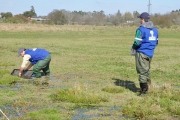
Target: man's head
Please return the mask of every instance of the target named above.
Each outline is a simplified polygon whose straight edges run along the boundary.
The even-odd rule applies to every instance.
[[[26,49],[24,48],[19,48],[18,51],[18,57],[21,56],[23,57],[24,55],[24,53]]]
[[[150,15],[146,12],[141,13],[139,16],[136,16],[141,19],[141,23],[146,22],[148,22],[150,18]]]

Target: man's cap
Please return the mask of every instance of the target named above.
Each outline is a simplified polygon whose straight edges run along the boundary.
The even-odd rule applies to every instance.
[[[18,57],[19,57],[21,53],[26,49],[24,48],[19,48],[18,51]]]
[[[147,12],[143,12],[143,13],[136,17],[146,19],[150,19],[150,16]]]

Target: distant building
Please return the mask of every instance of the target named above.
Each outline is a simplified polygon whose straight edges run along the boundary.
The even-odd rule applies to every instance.
[[[127,24],[135,22],[130,20],[126,22],[128,23]]]
[[[48,19],[44,19],[40,17],[31,17],[30,20],[40,21],[44,21]]]

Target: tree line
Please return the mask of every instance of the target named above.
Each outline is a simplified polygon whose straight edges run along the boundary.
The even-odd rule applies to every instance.
[[[116,26],[121,25],[132,25],[139,24],[139,19],[137,19],[137,17],[140,13],[137,11],[132,12],[134,13],[129,12],[121,13],[119,9],[117,12],[118,13],[106,15],[103,10],[99,11],[86,12],[80,11],[68,11],[64,9],[60,10],[55,9],[46,16],[37,16],[37,15],[33,6],[30,7],[32,8],[28,11],[23,12],[23,14],[14,15],[14,17],[11,12],[4,13],[0,13],[1,20],[2,22],[19,23],[25,23],[29,22],[38,23],[36,22],[38,21],[29,19],[34,17],[36,18],[38,17],[44,19],[39,23],[48,24],[63,25],[68,24],[72,25],[76,24],[81,25],[112,25]],[[151,14],[151,19],[155,25],[157,25],[161,27],[169,27],[173,25],[180,25],[180,9],[178,10],[172,10],[171,12],[164,14],[155,13],[157,14]]]

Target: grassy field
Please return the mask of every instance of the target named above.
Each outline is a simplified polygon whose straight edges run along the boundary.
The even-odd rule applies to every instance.
[[[22,120],[26,119],[41,120],[58,120],[60,119],[65,120],[88,119],[101,120],[108,119],[157,119],[168,120],[172,119],[176,120],[180,119],[180,96],[180,85],[179,81],[180,77],[180,59],[179,49],[180,27],[176,27],[159,29],[159,44],[156,49],[154,57],[151,66],[151,70],[152,84],[150,88],[149,94],[141,97],[137,96],[139,87],[138,80],[138,76],[135,69],[135,61],[134,57],[130,55],[129,51],[134,39],[134,36],[137,26],[132,27],[96,26],[71,26],[67,25],[61,26],[55,26],[32,24],[1,24],[0,25],[0,82],[0,109],[12,120]],[[22,61],[22,57],[17,57],[17,51],[19,47],[32,48],[36,48],[37,47],[44,48],[50,51],[52,56],[51,67],[51,77],[49,78],[43,77],[39,79],[33,79],[29,80],[10,75],[13,69],[19,69]],[[5,118],[0,112],[0,119],[5,119]]]

